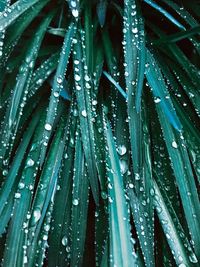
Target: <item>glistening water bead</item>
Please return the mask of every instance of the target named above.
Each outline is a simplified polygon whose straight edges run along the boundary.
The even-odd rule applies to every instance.
[[[47,122],[45,125],[45,130],[50,131],[52,128],[53,127],[49,124]]]
[[[74,206],[77,206],[79,203],[78,199],[74,199],[72,203],[73,203]]]

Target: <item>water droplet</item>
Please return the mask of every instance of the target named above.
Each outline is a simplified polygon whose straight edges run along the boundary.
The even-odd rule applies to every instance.
[[[3,170],[2,174],[4,175],[2,176],[6,176],[8,173],[8,171],[7,170]]]
[[[43,235],[43,238],[41,238],[45,241],[49,240],[48,239],[48,235]]]
[[[56,91],[53,93],[54,97],[57,97],[55,98],[59,97],[59,92]]]
[[[154,188],[151,188],[150,191],[150,195],[153,196],[154,196],[155,193]]]
[[[73,205],[77,206],[79,203],[78,199],[74,199],[72,203],[73,203]]]
[[[34,210],[33,215],[35,219],[35,223],[36,222],[40,219],[41,215],[41,212],[39,208],[38,208]]]
[[[156,104],[161,102],[161,101],[160,97],[156,97],[155,96],[154,101]]]
[[[74,79],[75,77],[75,81],[80,81],[81,77],[77,74],[75,74]]]
[[[21,195],[18,191],[16,194],[15,192],[15,198],[18,199],[22,196]]]
[[[129,188],[133,189],[131,188],[135,188],[134,187],[133,183],[129,183],[128,187],[129,185]]]
[[[187,266],[183,263],[182,263],[177,267],[185,267]]]
[[[50,131],[52,128],[52,126],[48,123],[46,123],[45,126],[45,130]]]
[[[67,236],[65,236],[63,237],[61,242],[63,246],[67,246],[68,242],[68,240]]]
[[[23,189],[25,186],[26,185],[22,182],[20,182],[18,186],[19,189]]]
[[[101,194],[102,199],[105,199],[103,200],[107,199],[107,193],[104,191],[102,191]]]
[[[138,33],[138,29],[137,28],[133,28],[132,31],[134,34]]]
[[[140,176],[139,173],[135,173],[135,180],[138,180],[136,181],[140,180]]]
[[[92,105],[95,105],[93,106],[97,105],[97,100],[93,100],[92,103]]]
[[[57,81],[58,84],[61,84],[63,80],[61,77],[57,77],[56,81]]]
[[[74,9],[72,10],[72,14],[76,19],[78,17],[79,13],[80,12],[76,9]]]
[[[30,158],[27,160],[27,165],[28,167],[32,167],[33,166],[35,162]]]
[[[120,156],[121,155],[122,156],[126,154],[127,150],[125,145],[120,145],[119,147],[118,145],[118,150],[117,150]]]
[[[78,60],[74,60],[74,64],[77,65],[79,64],[79,61]]]
[[[178,146],[175,140],[174,142],[173,140],[172,145],[173,148],[178,148]]]
[[[83,117],[87,117],[87,113],[86,110],[82,110],[81,114],[82,114]]]
[[[127,162],[124,160],[120,160],[120,169],[122,174],[125,174],[127,172],[128,168]]]
[[[195,263],[199,262],[198,261],[198,260],[195,254],[193,252],[189,257],[190,262]]]

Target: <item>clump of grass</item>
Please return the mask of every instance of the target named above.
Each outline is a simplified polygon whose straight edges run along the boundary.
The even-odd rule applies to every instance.
[[[2,266],[7,267],[60,266],[115,266],[119,267],[138,266],[175,266],[182,267],[199,266],[200,250],[200,210],[198,189],[200,178],[200,119],[199,27],[200,5],[194,1],[174,1],[132,0],[116,1],[98,0],[94,1],[84,0],[71,1],[57,0],[29,1],[19,0],[0,2],[0,113],[1,117],[0,134],[0,230],[1,236],[0,241]]]

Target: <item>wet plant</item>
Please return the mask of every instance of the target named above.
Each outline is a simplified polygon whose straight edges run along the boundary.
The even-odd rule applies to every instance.
[[[56,267],[73,266],[126,267],[152,267],[156,266],[171,267],[198,267],[200,256],[200,210],[199,199],[200,165],[200,83],[199,58],[200,52],[199,22],[200,6],[198,1],[144,0],[41,0],[20,0],[16,1],[4,0],[0,2],[0,155],[0,253],[3,267],[26,267],[43,266]]]

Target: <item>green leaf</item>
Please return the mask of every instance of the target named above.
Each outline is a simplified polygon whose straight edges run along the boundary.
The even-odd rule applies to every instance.
[[[41,154],[40,164],[42,165],[44,161],[45,156],[47,147],[52,131],[52,129],[55,119],[57,108],[59,101],[59,96],[61,91],[63,87],[63,82],[65,75],[70,55],[73,38],[76,30],[76,24],[72,22],[69,26],[65,36],[61,52],[60,54],[59,63],[57,67],[56,73],[54,77],[53,85],[49,103],[46,120],[45,125],[44,134],[42,143]]]
[[[86,62],[84,60],[84,54],[80,37],[79,31],[76,36],[78,42],[74,44],[73,57],[74,68],[75,90],[80,121],[81,136],[85,158],[87,166],[91,189],[96,203],[98,203],[99,199],[99,189],[98,182],[97,169],[95,159],[95,153],[94,134],[92,114],[92,108],[91,97],[89,89],[91,88],[91,79],[85,67]]]
[[[32,7],[35,4],[39,2],[39,0],[34,0],[30,2],[31,1],[23,0],[18,0],[10,6],[10,8],[9,13],[6,9],[0,16],[0,29],[1,31],[5,29],[11,24],[22,14],[28,9]]]
[[[109,214],[110,236],[110,246],[111,262],[118,266],[136,266],[136,259],[132,254],[133,248],[131,242],[131,237],[129,221],[129,215],[127,211],[127,205],[125,197],[123,191],[123,182],[122,177],[120,171],[120,165],[115,146],[113,138],[111,129],[108,121],[105,121],[105,136],[107,141],[108,149],[107,163],[109,168],[108,174],[108,202]]]

